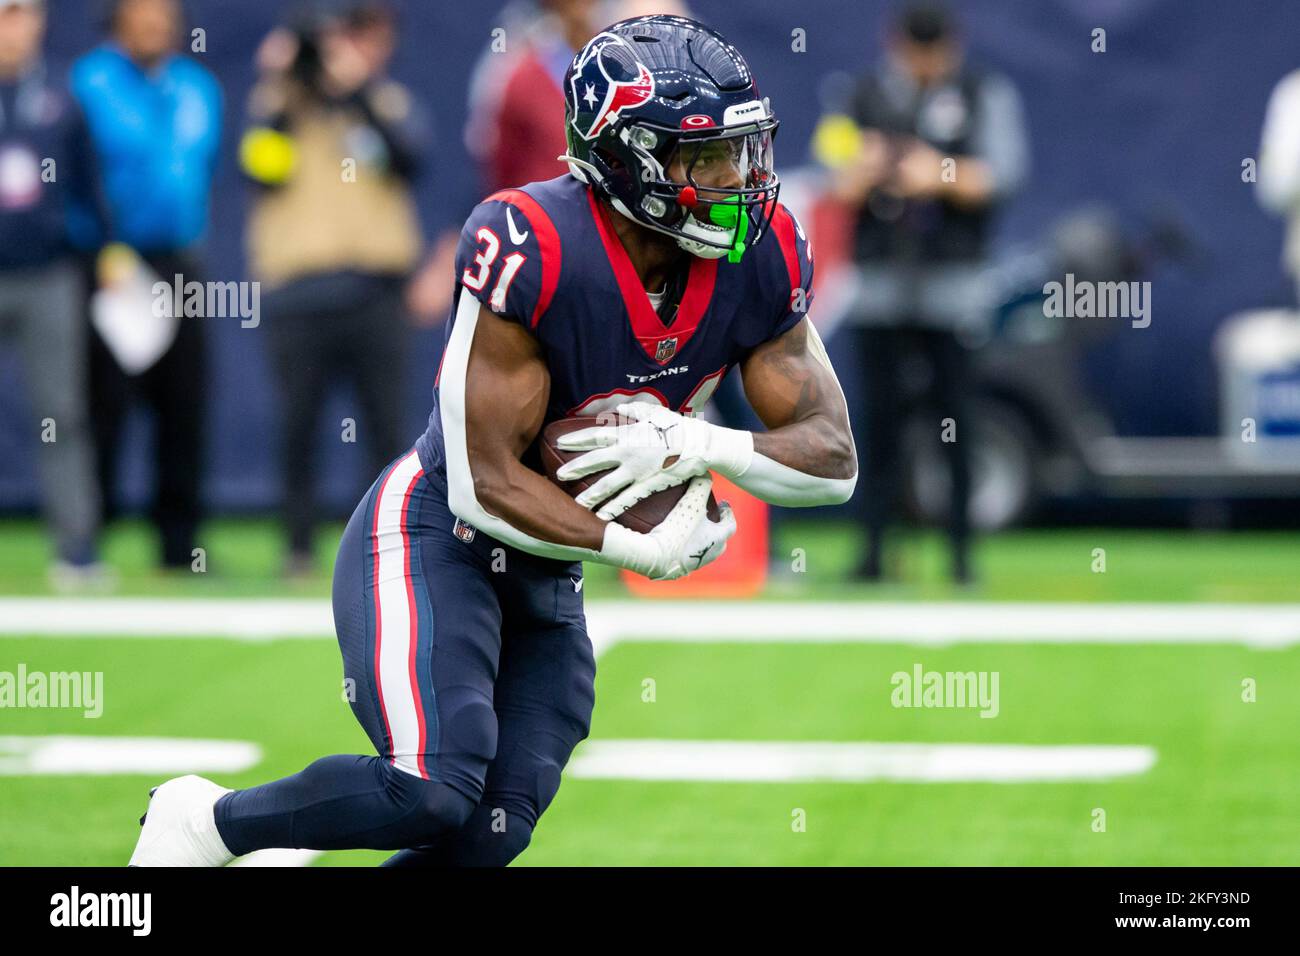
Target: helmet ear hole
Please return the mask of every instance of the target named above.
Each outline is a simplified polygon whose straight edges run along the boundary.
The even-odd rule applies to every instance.
[[[598,156],[611,170],[618,171],[624,169],[625,165],[622,160],[604,147],[596,146],[591,151]]]

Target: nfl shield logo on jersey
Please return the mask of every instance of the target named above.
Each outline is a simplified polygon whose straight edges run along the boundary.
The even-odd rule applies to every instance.
[[[476,529],[461,520],[458,517],[454,523],[453,532],[455,536],[465,543],[471,543],[474,539],[476,533]]]
[[[678,340],[675,336],[674,338],[665,339],[658,342],[655,356],[655,360],[660,363],[665,363],[673,358],[677,352]]]

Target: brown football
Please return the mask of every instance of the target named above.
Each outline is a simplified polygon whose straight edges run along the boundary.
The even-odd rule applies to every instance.
[[[563,464],[586,453],[581,451],[569,451],[559,448],[556,443],[560,437],[568,433],[590,427],[612,424],[613,414],[603,417],[588,416],[559,419],[544,427],[539,445],[542,465],[547,476],[573,498],[594,483],[607,472],[601,472],[571,481],[560,481],[555,474]],[[644,533],[653,529],[664,519],[685,493],[688,483],[683,483],[643,499],[614,520],[631,530]],[[716,521],[719,516],[717,502],[711,493],[708,503],[708,518]]]

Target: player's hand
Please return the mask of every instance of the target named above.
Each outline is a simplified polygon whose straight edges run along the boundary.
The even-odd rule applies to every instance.
[[[752,438],[748,433],[722,428],[697,418],[690,418],[659,405],[643,402],[621,403],[616,410],[623,424],[587,428],[562,436],[557,443],[564,450],[588,452],[559,468],[557,478],[566,481],[613,469],[575,498],[580,505],[589,509],[602,505],[596,514],[609,521],[643,499],[715,469],[731,476],[743,472],[752,454]]]
[[[619,423],[583,429],[563,436],[556,442],[563,450],[587,452],[558,469],[557,478],[567,481],[614,469],[575,498],[581,506],[591,509],[632,486],[654,477],[655,491],[667,489],[706,472],[708,463],[702,457],[702,444],[689,426],[706,424],[691,420],[662,406],[645,403],[624,403],[616,408]],[[635,501],[629,500],[617,509],[607,507],[598,512],[602,518],[611,519],[626,510]],[[674,455],[671,474],[663,466]]]
[[[673,566],[680,569],[680,573],[674,573],[662,579],[672,579],[699,570],[721,557],[725,551],[728,541],[737,531],[737,522],[729,502],[723,501],[718,504],[719,517],[717,521],[709,519],[707,515],[708,488],[705,489],[706,515],[695,527],[679,552],[680,560]],[[708,481],[711,489],[711,479],[702,479]]]
[[[682,498],[661,523],[648,533],[637,533],[611,521],[607,527],[602,553],[613,563],[645,575],[653,580],[673,580],[704,567],[722,555],[728,539],[736,532],[736,521],[729,503],[719,504],[719,520],[711,521],[706,514],[713,480],[704,476],[692,479]]]

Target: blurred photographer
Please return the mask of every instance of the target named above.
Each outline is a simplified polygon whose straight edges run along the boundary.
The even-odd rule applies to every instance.
[[[952,575],[960,584],[970,580],[968,508],[972,426],[969,415],[969,352],[961,343],[960,331],[986,322],[990,305],[986,277],[989,233],[994,212],[1018,187],[1026,175],[1028,150],[1019,97],[1007,79],[966,65],[955,25],[944,8],[926,2],[908,6],[895,21],[888,38],[885,62],[858,82],[844,123],[852,146],[835,166],[834,194],[858,213],[854,251],[860,282],[856,308],[849,320],[855,327],[868,403],[864,498],[870,543],[859,574],[869,580],[882,577],[883,534],[899,498],[903,467],[904,375],[911,373],[924,384],[935,441],[942,443],[952,477],[948,529],[952,547]]]
[[[356,385],[361,414],[352,416],[369,458],[356,475],[375,473],[404,448],[401,378],[406,359],[403,285],[416,265],[423,244],[411,187],[426,158],[430,126],[410,90],[385,76],[396,42],[396,23],[390,5],[374,0],[309,4],[287,27],[274,30],[256,55],[260,79],[250,99],[250,123],[239,150],[243,171],[260,187],[251,212],[248,235],[251,267],[263,286],[263,303],[276,370],[286,402],[282,460],[283,508],[291,552],[285,570],[291,575],[307,574],[313,567],[315,444],[321,409],[336,380],[349,380]]]

